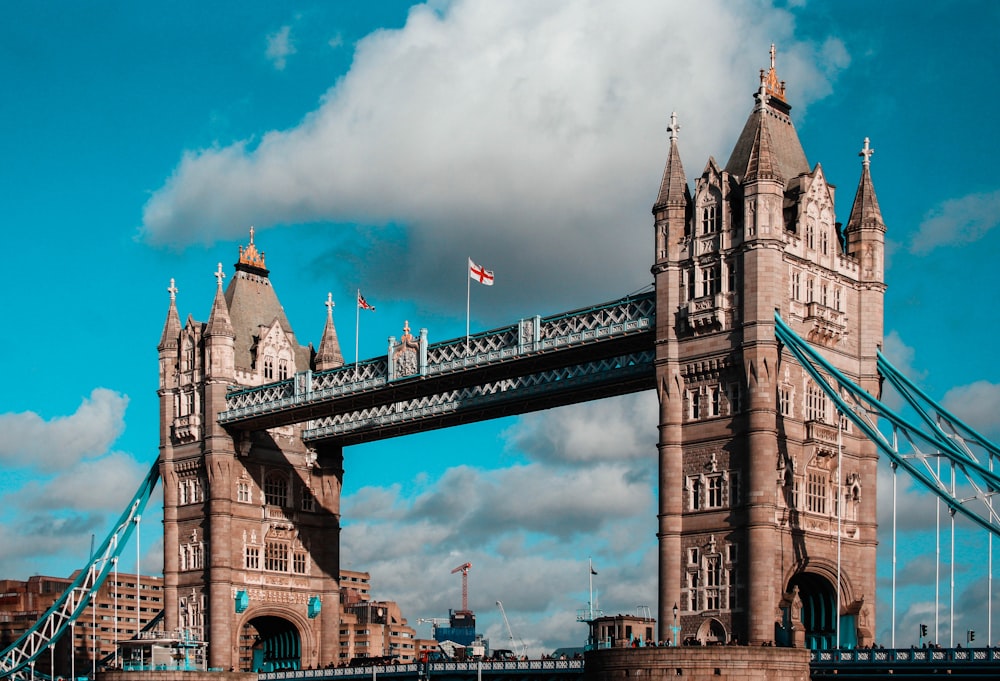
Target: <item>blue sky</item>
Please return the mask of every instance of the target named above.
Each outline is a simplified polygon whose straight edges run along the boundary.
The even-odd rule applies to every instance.
[[[612,299],[650,283],[653,202],[665,158],[668,114],[676,109],[681,122],[680,151],[690,181],[712,156],[724,164],[745,120],[772,41],[807,158],[838,186],[837,219],[845,222],[859,177],[862,140],[871,137],[873,179],[888,230],[886,348],[911,379],[996,440],[1000,371],[994,361],[996,261],[1000,255],[1000,184],[992,167],[1000,151],[994,125],[999,67],[992,52],[1000,17],[997,3],[809,2],[467,2],[408,2],[6,3],[0,9],[0,187],[7,285],[0,348],[6,388],[0,395],[0,577],[68,573],[85,560],[92,532],[101,538],[157,455],[157,346],[174,277],[181,318],[207,319],[219,261],[229,272],[251,224],[299,341],[318,343],[330,291],[344,356],[354,358],[354,290],[360,287],[378,310],[361,318],[360,357],[380,354],[406,320],[438,341],[464,334],[466,257],[495,270],[497,286],[472,290],[472,327],[482,329]],[[470,560],[470,603],[493,642],[506,640],[495,601],[502,600],[515,633],[537,651],[581,642],[586,634],[574,617],[587,598],[587,558],[593,556],[602,608],[615,613],[655,604],[655,400],[641,395],[347,449],[344,505],[344,566],[371,571],[376,597],[398,599],[407,618],[437,617],[460,605],[460,579],[449,570]],[[911,644],[919,621],[933,623],[934,505],[924,494],[901,497],[896,643]],[[956,553],[956,643],[973,627],[986,639],[984,538],[960,528]],[[881,533],[878,640],[889,643],[889,534]],[[144,524],[143,571],[160,569],[159,524]],[[945,564],[941,640],[950,617]],[[890,500],[885,472],[879,499]]]

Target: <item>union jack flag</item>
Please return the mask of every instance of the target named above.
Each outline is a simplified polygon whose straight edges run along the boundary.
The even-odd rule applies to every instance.
[[[358,290],[357,299],[358,308],[368,310],[375,311],[375,306],[368,304],[362,294]]]

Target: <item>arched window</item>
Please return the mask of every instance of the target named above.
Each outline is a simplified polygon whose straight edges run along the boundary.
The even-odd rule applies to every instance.
[[[288,482],[286,477],[280,473],[271,473],[266,477],[264,486],[265,504],[284,507],[287,503],[288,495]]]
[[[269,356],[264,358],[263,365],[263,378],[266,380],[273,380],[274,376],[274,359]]]

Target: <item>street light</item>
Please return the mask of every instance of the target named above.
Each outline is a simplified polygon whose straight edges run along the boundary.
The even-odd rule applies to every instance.
[[[673,624],[672,628],[673,636],[673,646],[676,647],[678,646],[678,638],[679,628],[677,623],[678,621],[678,615],[679,609],[676,601],[672,609],[673,617]]]

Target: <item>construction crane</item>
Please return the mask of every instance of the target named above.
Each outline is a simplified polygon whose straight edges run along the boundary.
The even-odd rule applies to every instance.
[[[509,638],[511,650],[517,653],[520,657],[525,658],[527,657],[527,647],[522,640],[520,649],[517,649],[508,618],[507,617],[502,602],[498,600],[496,602],[502,616]]]
[[[417,621],[418,624],[428,623],[432,624],[432,631],[436,632],[438,626],[443,624],[445,625],[449,624],[449,619],[445,618],[419,618]]]
[[[450,572],[453,574],[461,572],[462,576],[462,607],[461,612],[468,612],[468,572],[471,567],[471,563],[467,562],[455,568]]]

